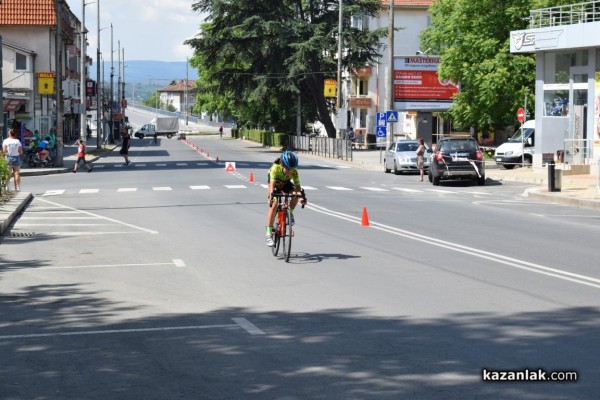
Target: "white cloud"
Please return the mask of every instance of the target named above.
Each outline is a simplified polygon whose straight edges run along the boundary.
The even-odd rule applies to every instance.
[[[96,0],[100,7],[100,29],[113,26],[113,57],[117,59],[117,42],[120,41],[121,47],[125,49],[125,60],[147,60],[180,61],[192,56],[192,50],[182,42],[194,36],[205,18],[191,9],[192,0]],[[89,3],[86,7],[86,26],[88,30],[88,54],[95,58],[97,43],[97,3]],[[107,28],[100,31],[101,51],[105,60],[110,60],[111,44],[111,29]],[[81,19],[81,0],[67,0],[72,12]]]

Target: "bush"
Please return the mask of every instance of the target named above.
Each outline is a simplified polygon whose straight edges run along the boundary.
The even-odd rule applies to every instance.
[[[3,157],[0,157],[0,194],[4,191],[10,177],[10,170],[6,161],[5,157],[1,156]]]

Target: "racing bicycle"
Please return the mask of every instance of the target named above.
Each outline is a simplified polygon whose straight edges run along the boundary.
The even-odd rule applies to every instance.
[[[291,251],[292,238],[294,235],[294,231],[292,226],[290,223],[291,214],[289,206],[291,198],[302,198],[302,207],[303,209],[306,203],[306,198],[303,188],[300,193],[283,193],[279,191],[274,191],[271,197],[277,200],[277,207],[276,216],[272,233],[273,237],[274,245],[272,248],[272,252],[274,256],[278,256],[280,248],[281,247],[283,257],[286,262],[289,262]]]

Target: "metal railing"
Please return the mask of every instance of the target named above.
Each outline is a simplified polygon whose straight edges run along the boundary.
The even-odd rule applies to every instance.
[[[314,137],[306,136],[288,135],[288,141],[290,150],[312,154],[328,158],[342,159],[348,161],[352,161],[353,159],[352,153],[353,149],[351,140],[331,138],[327,137]]]
[[[600,1],[591,1],[581,3],[538,9],[530,11],[529,24],[529,29],[568,25],[600,21]]]
[[[564,162],[567,162],[571,164],[588,164],[590,161],[591,151],[593,144],[593,139],[564,139]]]

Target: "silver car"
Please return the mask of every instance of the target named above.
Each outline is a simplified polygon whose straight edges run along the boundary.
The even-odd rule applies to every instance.
[[[384,158],[384,171],[388,173],[393,170],[396,175],[409,171],[418,172],[416,151],[419,146],[418,142],[414,140],[401,139],[392,144],[386,152]],[[424,156],[424,169],[426,173],[429,166],[429,156],[432,152],[431,148],[425,142],[426,152]]]

